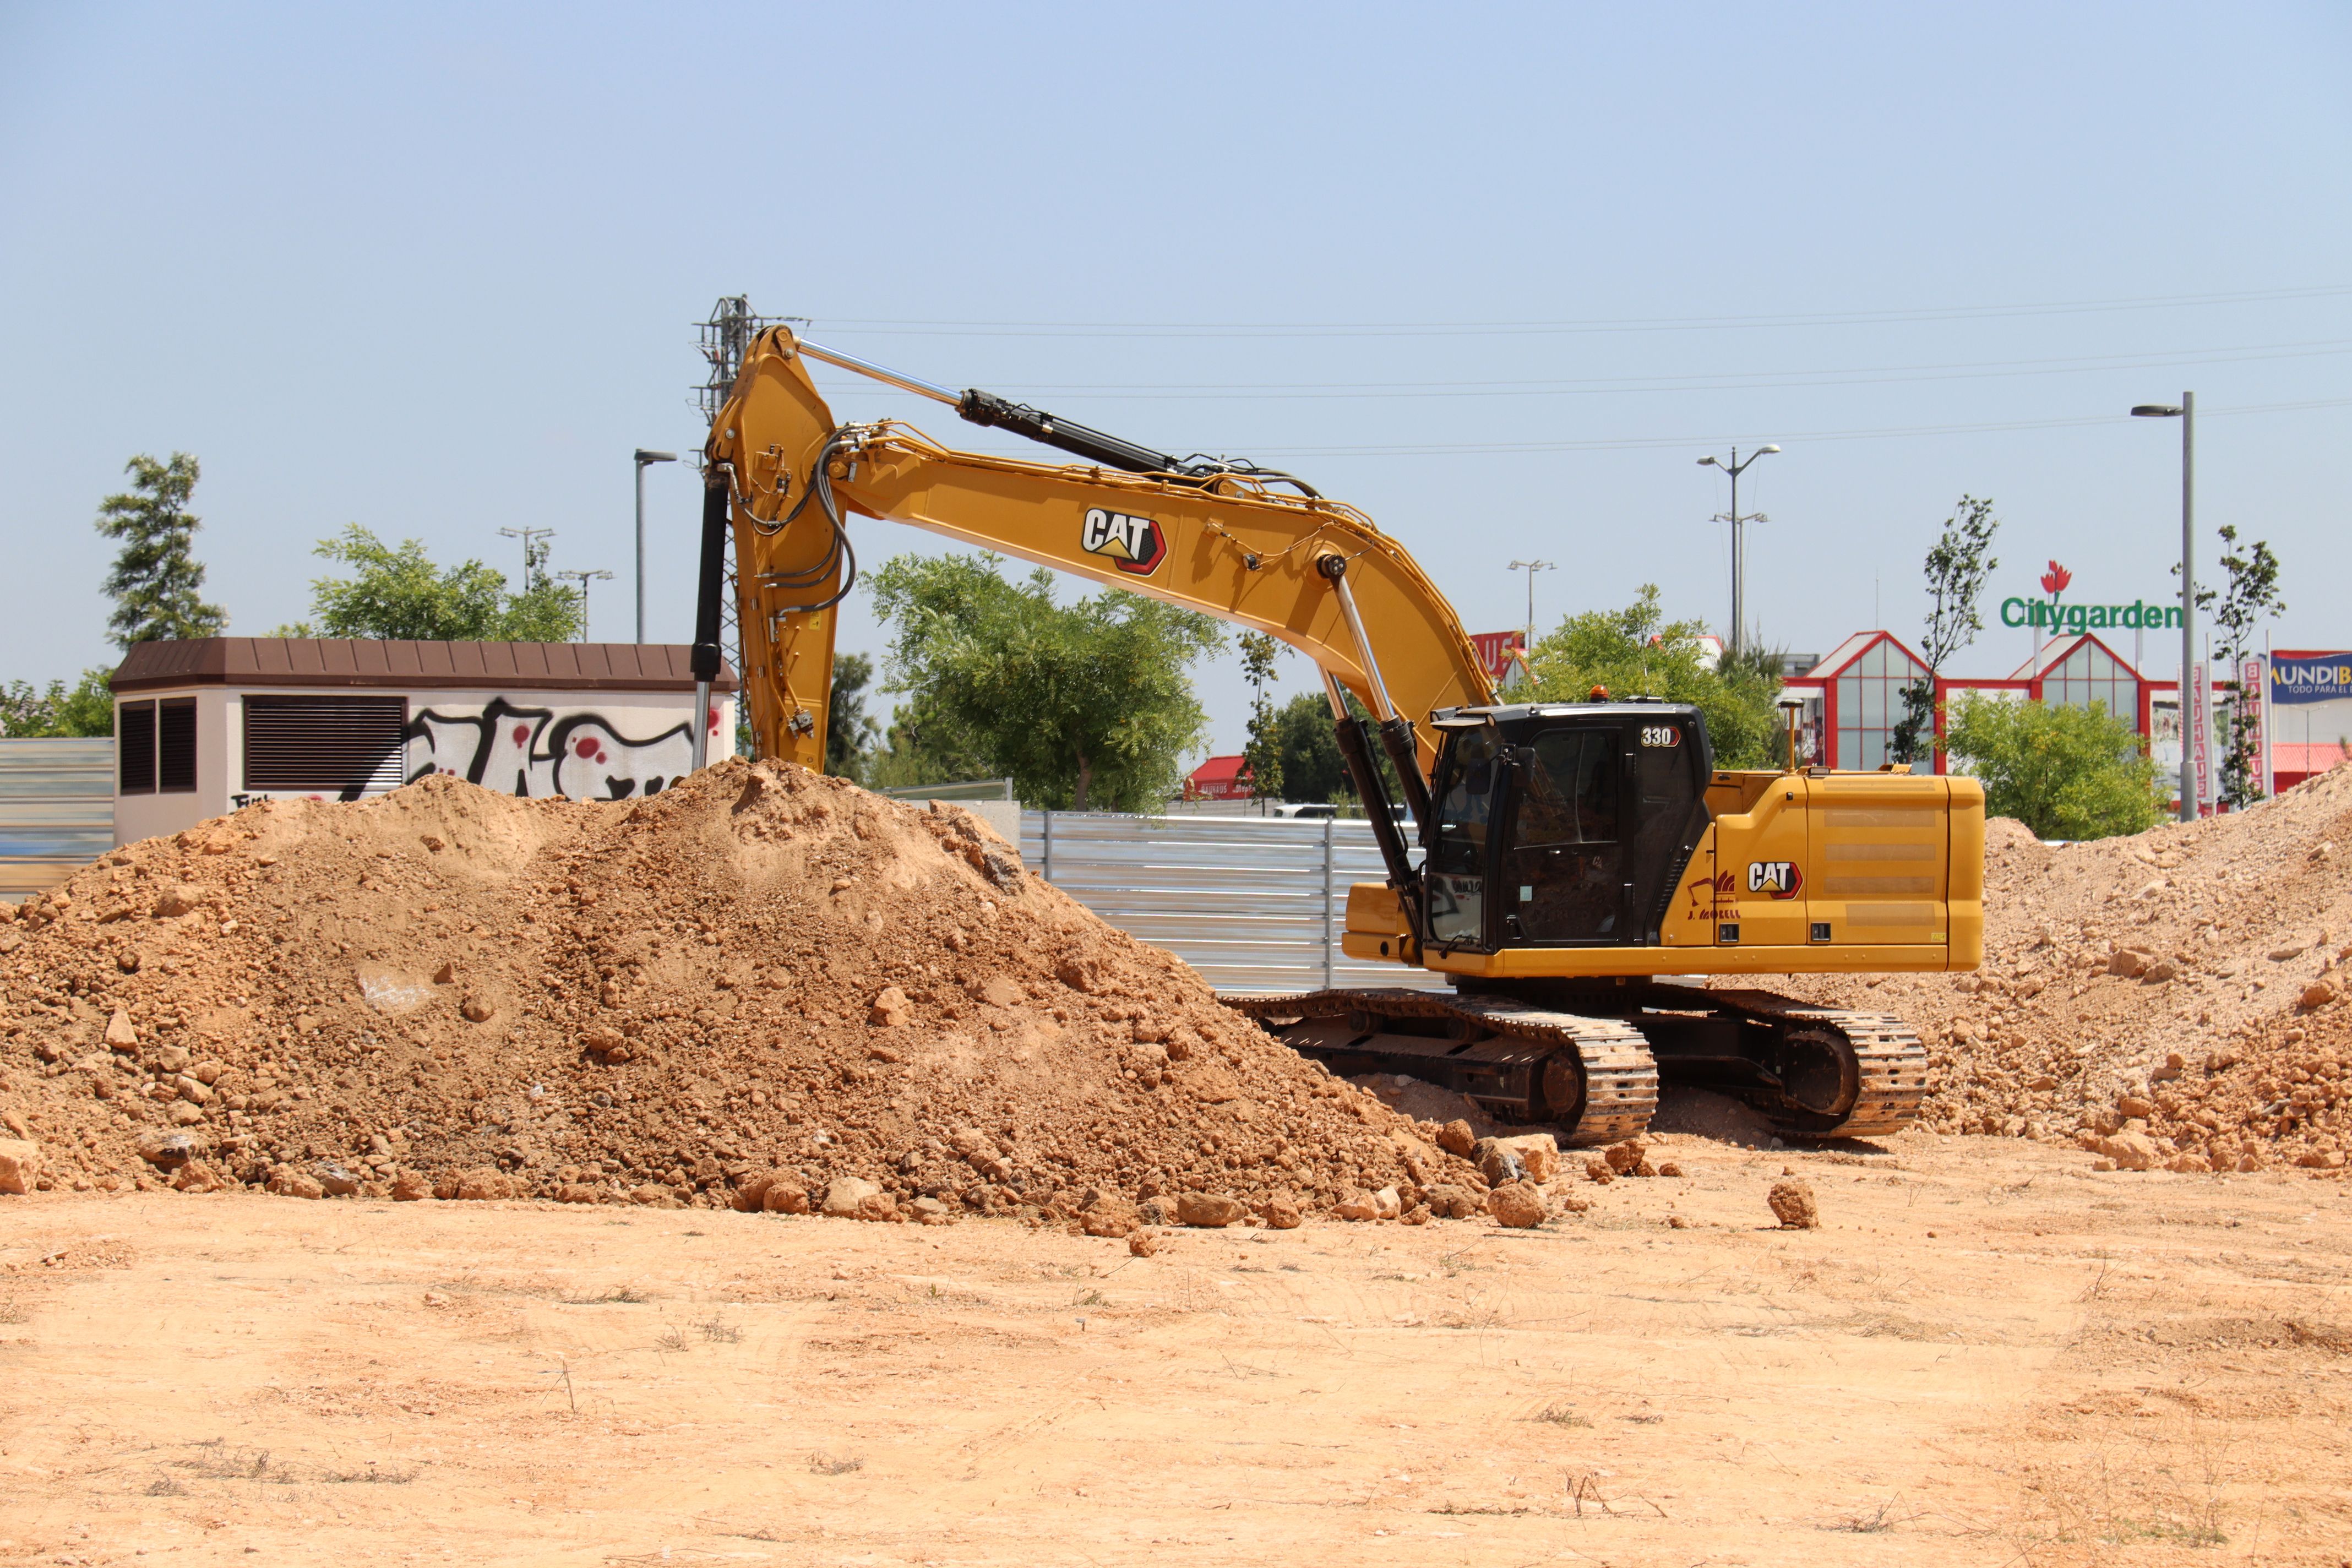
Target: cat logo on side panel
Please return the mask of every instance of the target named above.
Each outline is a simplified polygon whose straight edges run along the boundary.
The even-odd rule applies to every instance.
[[[1160,526],[1149,518],[1093,508],[1086,511],[1080,542],[1087,552],[1109,557],[1120,571],[1139,575],[1151,575],[1167,553],[1166,536]]]

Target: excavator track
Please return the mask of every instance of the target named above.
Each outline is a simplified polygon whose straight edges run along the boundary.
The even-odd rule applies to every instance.
[[[1764,991],[1651,984],[1615,991],[1605,1012],[1572,1012],[1514,995],[1383,988],[1221,998],[1296,1049],[1344,1076],[1382,1071],[1416,1078],[1461,1092],[1503,1121],[1558,1122],[1561,1142],[1571,1147],[1607,1144],[1643,1131],[1654,1110],[1661,1079],[1712,1089],[1747,1101],[1790,1139],[1873,1138],[1897,1132],[1916,1121],[1927,1088],[1927,1051],[1910,1026],[1890,1015],[1821,1006]]]
[[[1658,1068],[1641,1032],[1627,1020],[1557,1011],[1513,997],[1382,988],[1277,996],[1227,995],[1221,999],[1309,1058],[1345,1076],[1383,1071],[1416,1078],[1461,1092],[1507,1121],[1556,1121],[1561,1142],[1570,1147],[1607,1144],[1640,1133],[1655,1110]]]
[[[1853,1056],[1852,1100],[1843,1114],[1826,1114],[1790,1103],[1782,1096],[1751,1094],[1745,1097],[1787,1134],[1805,1138],[1870,1138],[1895,1133],[1916,1121],[1927,1088],[1928,1059],[1926,1047],[1910,1026],[1892,1015],[1821,1006],[1763,991],[1724,989],[1701,993],[1708,1004],[1745,1017],[1777,1026],[1793,1035],[1820,1032],[1841,1043]]]

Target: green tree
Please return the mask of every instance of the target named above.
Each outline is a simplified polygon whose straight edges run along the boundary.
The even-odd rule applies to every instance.
[[[474,559],[443,570],[431,562],[421,541],[410,538],[394,549],[358,524],[349,524],[341,535],[320,542],[313,553],[354,569],[353,576],[314,579],[312,621],[279,627],[275,635],[383,640],[569,641],[582,629],[580,595],[551,579],[544,570],[546,545],[534,542],[523,591],[510,594],[504,575]]]
[[[192,553],[192,541],[201,521],[186,510],[200,473],[194,456],[176,451],[163,464],[143,454],[131,458],[124,470],[133,478],[132,490],[104,498],[95,525],[102,534],[123,543],[102,586],[117,605],[108,623],[115,642],[125,650],[142,641],[200,638],[216,635],[226,626],[226,612],[198,596],[206,573]]]
[[[1238,638],[1245,677],[1252,688],[1253,697],[1244,752],[1254,798],[1285,800],[1286,778],[1276,710],[1266,689],[1276,675],[1276,660],[1286,647],[1268,634],[1244,631]]]
[[[1051,808],[1155,810],[1175,795],[1181,781],[1181,757],[1202,738],[1207,721],[1186,673],[1192,662],[1223,647],[1222,626],[1206,616],[1114,588],[1065,606],[1054,603],[1052,573],[1040,569],[1017,584],[999,574],[999,557],[983,556],[896,557],[874,575],[875,607],[894,630],[887,665],[890,689],[928,699],[993,774],[1012,776],[1022,799]]]
[[[1278,757],[1285,798],[1295,802],[1335,804],[1356,799],[1335,735],[1328,699],[1318,692],[1298,694],[1273,712],[1271,727]]]
[[[2081,840],[2143,832],[2156,826],[2163,815],[2155,768],[2131,718],[2106,713],[2104,706],[2080,707],[2000,700],[1968,692],[1948,706],[1944,750],[1981,780],[1986,792],[1988,816],[2013,817],[2044,839]]]
[[[24,680],[10,682],[0,693],[0,736],[108,738],[114,733],[110,670],[101,667],[84,670],[78,684],[69,689],[62,680],[52,680],[44,694]]]
[[[2000,521],[1991,515],[1993,501],[1963,494],[1954,516],[1948,519],[1925,563],[1931,608],[1920,653],[1931,672],[1939,670],[1948,658],[1971,643],[1983,627],[1977,604],[1990,574],[2000,564],[1989,552]],[[1934,711],[1933,679],[1907,683],[1904,688],[1905,715],[1891,728],[1888,757],[1896,762],[1917,763],[1929,755]]]
[[[2199,607],[2209,610],[2221,635],[2218,651],[2229,679],[2235,681],[2252,646],[2253,636],[2263,617],[2283,613],[2286,606],[2278,591],[2279,563],[2265,541],[2257,541],[2241,552],[2235,528],[2226,525],[2218,530],[2225,548],[2220,561],[2228,581],[2215,609],[2215,593],[2202,588],[2198,595]],[[2255,753],[2254,736],[2260,722],[2261,693],[2238,690],[2229,704],[2228,740],[2221,755],[2221,792],[2232,805],[2242,805],[2263,797],[2262,770]]]
[[[929,694],[917,693],[897,708],[882,746],[866,755],[862,782],[874,789],[904,788],[981,779],[989,776],[992,769],[973,741]]]
[[[861,781],[866,759],[882,739],[877,722],[866,712],[866,697],[875,674],[874,662],[867,655],[837,653],[833,665],[826,741],[825,770],[829,774]]]
[[[1779,727],[1774,702],[1780,685],[1781,653],[1756,648],[1723,658],[1712,670],[1705,666],[1702,621],[1666,622],[1658,587],[1645,584],[1634,603],[1623,609],[1588,611],[1568,618],[1538,643],[1528,659],[1532,681],[1529,701],[1583,701],[1597,686],[1617,699],[1648,695],[1696,706],[1704,715],[1718,767],[1776,766]]]

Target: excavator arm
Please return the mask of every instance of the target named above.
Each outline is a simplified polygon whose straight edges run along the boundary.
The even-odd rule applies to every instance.
[[[1490,682],[1450,605],[1406,552],[1361,513],[1287,477],[1241,465],[1162,454],[983,392],[953,392],[799,340],[779,326],[757,339],[709,439],[698,661],[717,669],[719,553],[725,528],[733,528],[749,716],[761,752],[823,768],[836,611],[855,579],[851,514],[899,521],[1265,632],[1307,654],[1324,674],[1351,773],[1369,804],[1381,797],[1370,748],[1376,742],[1389,753],[1416,818],[1423,820],[1439,736],[1427,721],[1433,710],[1491,701]],[[1085,460],[1058,464],[957,451],[898,421],[839,425],[808,373],[812,358],[849,368],[956,408],[970,422],[1013,430]],[[1406,875],[1402,840],[1386,813],[1374,813],[1394,874]],[[1359,700],[1379,725],[1370,737],[1346,718],[1340,689]]]

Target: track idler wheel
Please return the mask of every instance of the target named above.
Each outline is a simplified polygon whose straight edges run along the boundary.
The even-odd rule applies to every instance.
[[[1853,1109],[1860,1090],[1859,1063],[1851,1044],[1836,1032],[1818,1027],[1796,1027],[1783,1033],[1774,1047],[1774,1072],[1780,1080],[1783,1108],[1774,1120],[1783,1121],[1793,1131],[1827,1132],[1840,1125]]]

